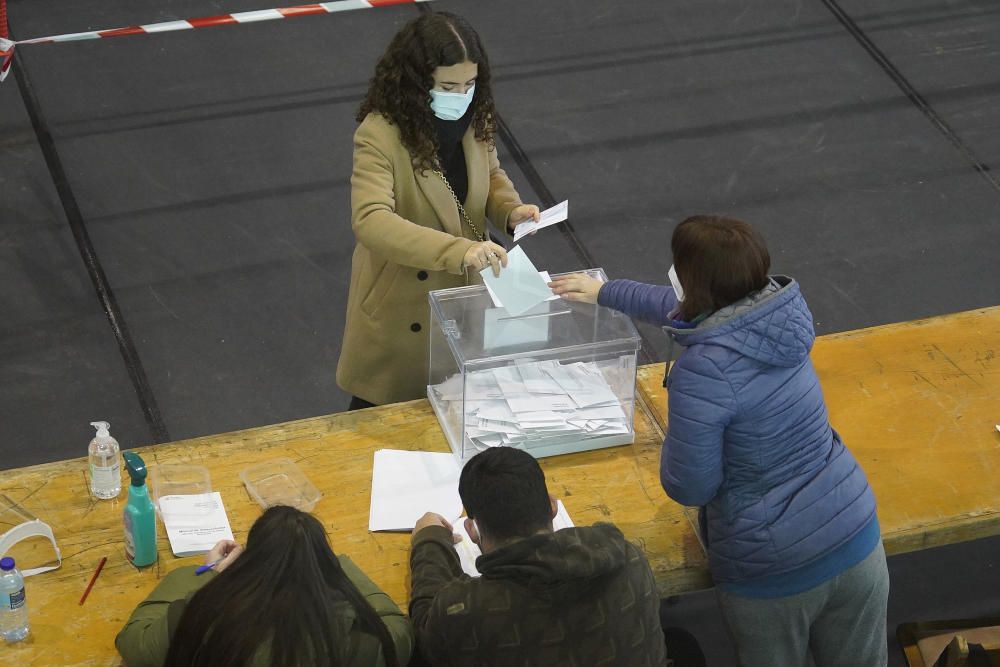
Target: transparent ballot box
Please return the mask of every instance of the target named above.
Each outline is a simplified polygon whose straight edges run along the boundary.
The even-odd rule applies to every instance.
[[[455,456],[463,463],[479,452],[493,446],[522,447],[536,458],[626,444],[634,441],[633,417],[636,380],[636,359],[641,340],[629,317],[601,306],[556,299],[546,301],[519,315],[512,316],[503,308],[496,308],[485,286],[477,285],[430,292],[430,339],[428,397]],[[606,280],[602,268],[582,272]]]

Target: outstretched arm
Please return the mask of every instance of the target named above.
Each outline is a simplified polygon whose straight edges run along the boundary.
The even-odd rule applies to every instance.
[[[557,277],[548,284],[554,293],[568,300],[595,303],[617,310],[637,319],[661,326],[669,323],[678,303],[673,287],[648,284],[622,279],[613,280],[603,283],[598,279],[584,274],[571,274]]]

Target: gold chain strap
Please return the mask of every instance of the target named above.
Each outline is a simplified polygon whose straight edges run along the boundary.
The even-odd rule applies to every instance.
[[[485,236],[476,226],[472,221],[443,172],[434,168],[433,173],[440,177],[451,194],[456,204],[461,215],[475,235],[479,242],[483,242],[486,240]]]

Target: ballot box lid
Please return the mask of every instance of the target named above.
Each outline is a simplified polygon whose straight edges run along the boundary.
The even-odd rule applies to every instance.
[[[489,365],[520,357],[543,354],[547,357],[578,355],[582,352],[597,354],[634,354],[640,347],[640,337],[630,318],[616,311],[599,305],[568,301],[557,297],[543,302],[523,312],[513,314],[503,307],[497,307],[485,284],[477,284],[463,287],[432,291],[429,295],[432,353],[435,345],[447,345],[459,366]],[[607,281],[607,276],[600,267],[571,273],[583,273]]]

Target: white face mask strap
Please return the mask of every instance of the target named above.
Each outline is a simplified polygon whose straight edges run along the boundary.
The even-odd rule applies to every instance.
[[[62,562],[61,553],[55,539],[54,534],[50,526],[38,519],[19,524],[0,536],[0,558],[4,555],[17,543],[32,537],[46,537],[52,544],[56,558],[56,564],[21,570],[22,575],[26,577],[54,570],[60,567]]]
[[[684,298],[684,294],[682,286],[676,273],[675,266],[672,264],[668,272],[668,277],[677,297],[678,302],[682,302]]]

